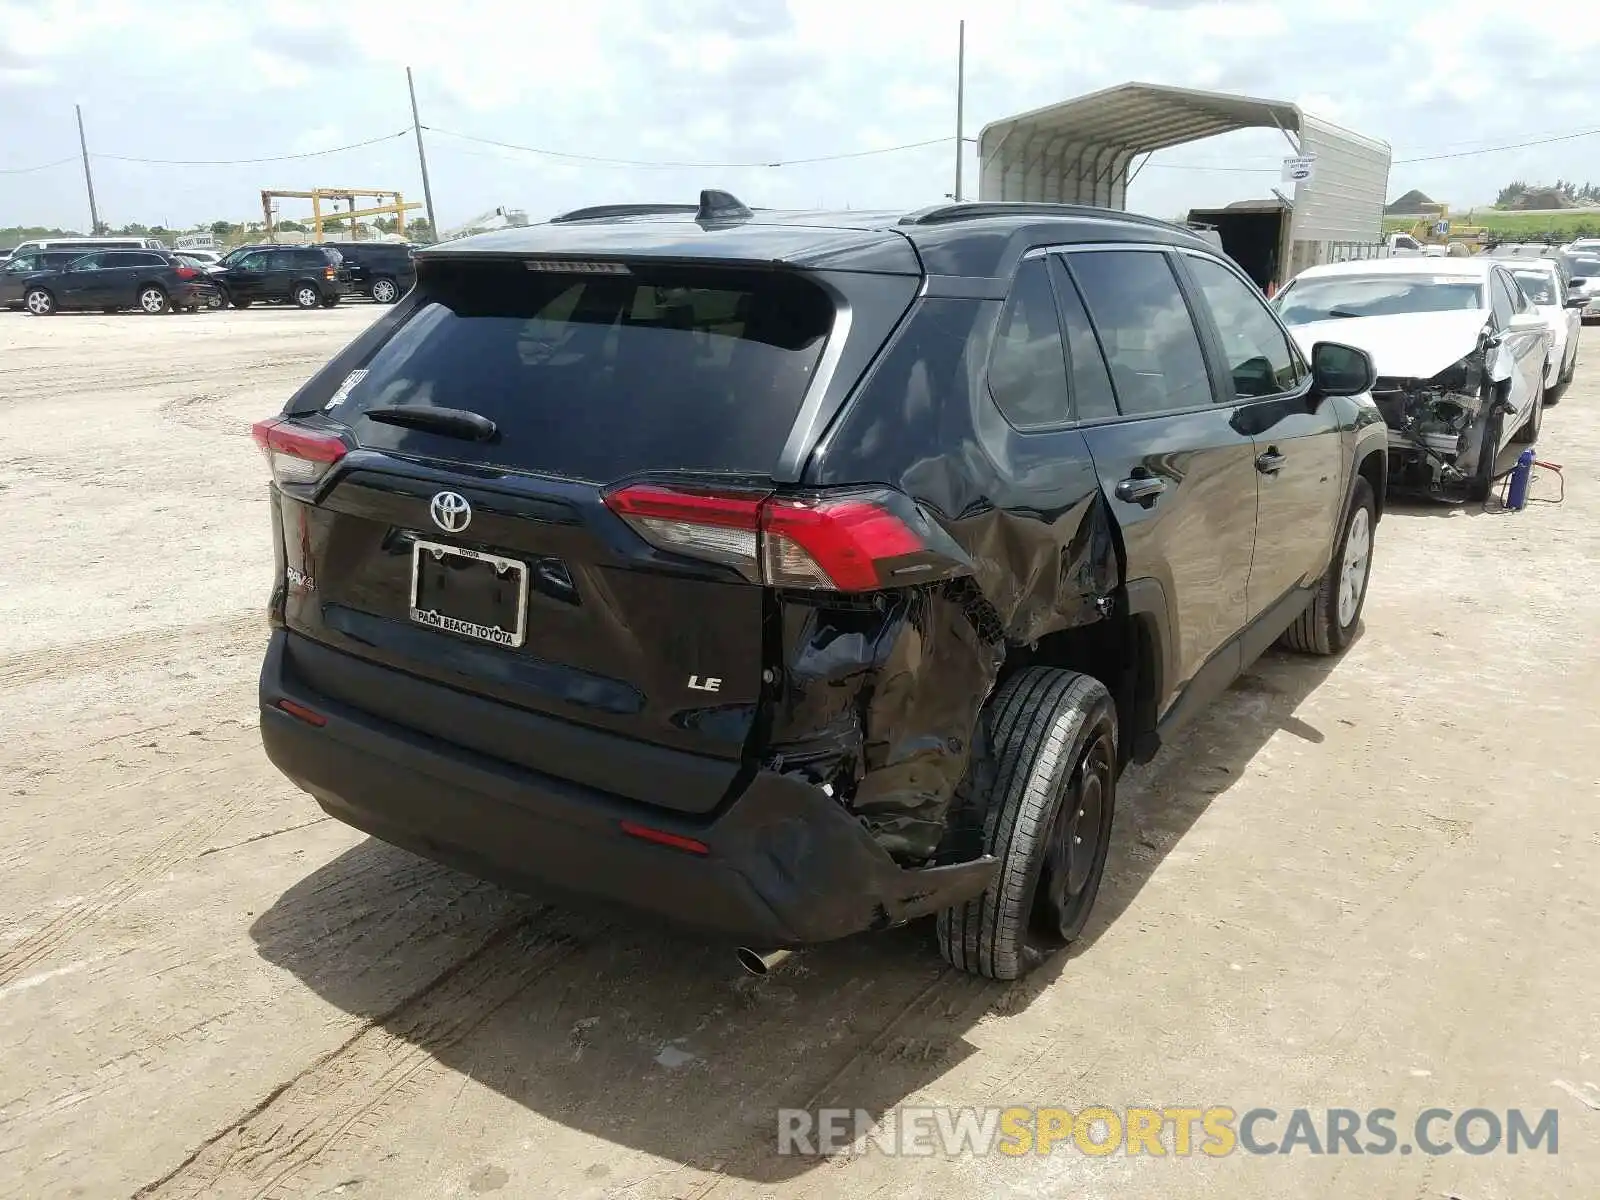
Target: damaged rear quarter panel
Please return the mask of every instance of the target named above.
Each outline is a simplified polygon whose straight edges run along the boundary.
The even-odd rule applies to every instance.
[[[895,341],[817,448],[806,481],[817,485],[888,484],[911,496],[957,543],[973,564],[968,576],[848,600],[785,596],[779,601],[783,670],[769,741],[769,762],[831,787],[901,863],[954,860],[973,852],[952,810],[978,816],[974,805],[985,793],[990,754],[981,714],[1012,646],[1028,644],[1052,632],[1106,620],[1100,601],[1115,594],[1120,578],[1117,539],[1084,439],[1075,428],[1020,434],[999,415],[984,385],[986,347],[1001,305],[996,300],[922,299]]]

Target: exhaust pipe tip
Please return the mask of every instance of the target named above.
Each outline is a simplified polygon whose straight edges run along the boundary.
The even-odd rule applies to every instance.
[[[762,952],[746,947],[739,947],[736,952],[737,961],[745,971],[754,976],[765,977],[790,957],[791,951],[782,949]]]

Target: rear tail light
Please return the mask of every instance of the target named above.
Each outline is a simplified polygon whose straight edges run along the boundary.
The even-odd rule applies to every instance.
[[[328,280],[334,280],[337,276],[337,269],[332,266],[326,266],[324,269],[324,278]]]
[[[174,273],[178,279],[185,280],[193,278],[199,273],[195,268],[188,266],[179,266],[175,268]]]
[[[825,589],[848,592],[871,591],[886,585],[885,564],[892,560],[920,579],[932,572],[927,543],[907,521],[892,511],[890,494],[851,494],[802,498],[762,497],[638,484],[607,494],[605,503],[650,543],[666,551],[731,565],[752,582],[776,587]]]
[[[283,418],[273,418],[256,423],[252,428],[252,437],[266,455],[275,481],[281,484],[308,484],[317,482],[347,453],[347,446],[336,435],[298,428]]]

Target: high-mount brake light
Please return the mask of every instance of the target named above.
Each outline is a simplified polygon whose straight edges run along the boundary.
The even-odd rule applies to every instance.
[[[252,437],[267,457],[274,479],[280,484],[308,484],[318,482],[347,452],[347,447],[340,438],[332,434],[300,428],[281,417],[261,421],[252,426]]]
[[[848,592],[870,591],[884,586],[879,563],[928,550],[920,536],[890,509],[858,494],[796,498],[705,491],[639,483],[608,494],[605,503],[654,546],[668,551],[732,566],[752,582],[781,587],[823,589]]]

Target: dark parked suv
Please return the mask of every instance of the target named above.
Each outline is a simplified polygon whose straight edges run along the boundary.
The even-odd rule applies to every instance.
[[[243,247],[231,252],[222,259],[212,276],[223,288],[232,307],[245,308],[256,302],[289,302],[303,309],[335,306],[350,289],[350,271],[337,250],[321,245],[257,245]]]
[[[193,310],[210,304],[218,292],[207,273],[169,252],[144,249],[108,249],[73,254],[68,264],[25,275],[21,281],[22,305],[33,315],[43,316],[64,310],[102,310],[109,313],[132,307],[151,314]]]
[[[1337,654],[1355,634],[1384,493],[1387,431],[1368,395],[1373,365],[1363,352],[1323,342],[1305,360],[1250,281],[1191,231],[1123,213],[1065,206],[963,204],[906,215],[754,213],[724,193],[705,192],[700,205],[608,206],[418,251],[419,285],[253,431],[271,463],[277,584],[260,690],[262,737],[271,760],[333,815],[392,843],[506,882],[624,902],[742,944],[745,958],[936,914],[939,943],[952,964],[993,978],[1013,978],[1082,931],[1104,868],[1120,768],[1145,758],[1275,640],[1314,654]]]
[[[416,272],[412,248],[402,243],[364,241],[360,242],[326,242],[322,244],[339,252],[350,271],[350,290],[382,304],[394,303],[415,284]]]
[[[28,278],[39,273],[63,268],[86,252],[78,250],[26,250],[19,254],[14,254],[0,265],[0,303],[10,309],[22,309],[24,305],[24,284]]]

